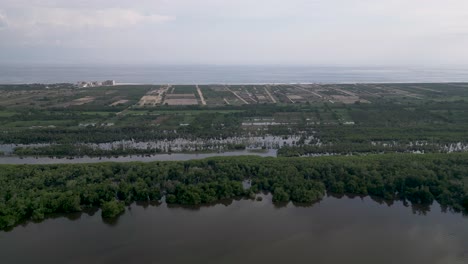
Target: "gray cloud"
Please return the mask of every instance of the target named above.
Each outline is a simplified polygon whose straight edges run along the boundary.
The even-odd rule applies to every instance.
[[[0,11],[0,29],[8,27],[8,21],[5,15],[3,15]]]
[[[32,61],[42,60],[42,54],[47,54],[47,59],[55,61],[66,57],[68,61],[83,61],[94,62],[98,57],[100,61],[123,63],[181,63],[256,64],[422,64],[453,63],[468,60],[468,53],[464,47],[468,46],[468,1],[464,0],[298,0],[196,0],[142,0],[138,1],[116,0],[0,0],[2,4],[0,15],[0,28],[9,29],[0,31],[0,49],[6,52],[0,53],[0,61],[8,54],[8,60],[15,60],[15,54],[27,54]]]

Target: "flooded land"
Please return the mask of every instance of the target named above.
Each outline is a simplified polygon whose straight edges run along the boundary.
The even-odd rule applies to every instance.
[[[2,263],[133,263],[404,263],[451,264],[468,263],[468,132],[468,83],[398,83],[292,84],[116,85],[111,80],[107,85],[85,82],[78,83],[0,85],[0,254]]]
[[[405,152],[416,153],[441,152],[463,152],[468,150],[468,121],[466,113],[468,109],[468,83],[322,84],[182,85],[128,85],[88,86],[65,84],[52,84],[0,85],[0,155],[26,157],[105,157],[178,153],[201,153],[276,149],[280,156],[310,156],[328,154],[345,155],[359,153]]]

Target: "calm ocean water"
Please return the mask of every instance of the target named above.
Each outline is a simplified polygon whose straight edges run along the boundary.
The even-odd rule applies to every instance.
[[[171,84],[209,84],[218,83],[225,84],[248,83],[345,83],[368,82],[468,82],[468,68],[437,68],[357,67],[330,67],[308,66],[146,66],[114,65],[110,66],[98,65],[0,65],[0,83],[4,84],[21,83],[50,83],[87,81],[113,79],[120,83]]]

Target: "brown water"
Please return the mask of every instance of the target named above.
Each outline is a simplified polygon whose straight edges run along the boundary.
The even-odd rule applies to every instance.
[[[134,205],[115,223],[102,222],[99,210],[93,215],[84,214],[50,219],[38,224],[33,223],[17,227],[13,231],[0,233],[0,263],[7,263],[357,263],[361,264],[390,263],[412,263],[439,264],[468,263],[468,219],[460,214],[442,213],[437,205],[424,215],[404,206],[400,201],[391,206],[377,203],[368,198],[327,198],[310,207],[302,207],[289,204],[283,207],[277,207],[271,203],[269,195],[262,201],[244,200],[197,209],[169,208],[165,205],[144,207]]]

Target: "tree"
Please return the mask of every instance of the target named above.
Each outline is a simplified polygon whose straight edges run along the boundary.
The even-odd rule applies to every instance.
[[[289,195],[282,187],[276,187],[273,193],[273,202],[288,202],[290,200]]]
[[[102,205],[102,209],[101,216],[104,218],[115,218],[121,214],[125,211],[125,206],[123,202],[115,200],[111,200],[113,201],[106,202]]]
[[[466,210],[468,211],[468,194],[463,200],[462,205],[465,209]]]

